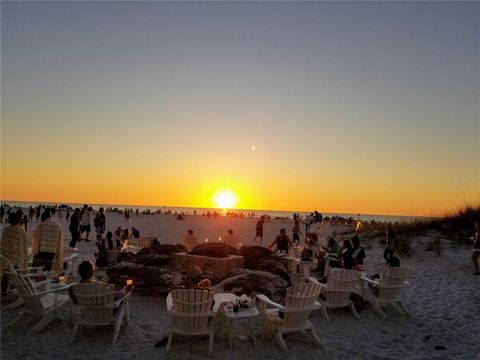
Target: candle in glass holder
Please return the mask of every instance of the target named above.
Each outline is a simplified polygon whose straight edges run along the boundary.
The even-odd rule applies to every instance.
[[[133,285],[133,280],[132,279],[128,279],[126,283],[128,285],[126,286]]]
[[[208,243],[208,238],[205,238],[205,243]]]

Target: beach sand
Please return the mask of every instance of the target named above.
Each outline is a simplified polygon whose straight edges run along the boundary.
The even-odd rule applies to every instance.
[[[359,320],[355,319],[348,310],[329,311],[331,322],[326,321],[320,311],[313,312],[310,318],[322,342],[322,347],[317,347],[306,337],[300,334],[285,335],[289,351],[284,353],[277,347],[271,336],[257,337],[257,349],[250,343],[235,336],[232,350],[226,338],[225,320],[218,316],[213,358],[220,359],[465,359],[480,359],[480,276],[473,276],[473,267],[471,263],[471,247],[461,246],[445,242],[442,257],[424,250],[428,238],[418,238],[413,240],[415,252],[412,257],[401,258],[402,265],[413,267],[414,272],[402,297],[412,316],[405,316],[390,308],[386,309],[387,319],[381,319],[368,304],[361,312]],[[26,335],[26,331],[33,323],[33,319],[26,318],[26,322],[5,330],[5,325],[16,317],[17,311],[2,310],[1,359],[34,359],[157,359],[198,359],[206,357],[208,342],[206,337],[198,339],[175,337],[169,355],[165,353],[165,347],[155,348],[155,343],[168,333],[169,320],[166,311],[164,297],[134,295],[130,303],[131,321],[129,326],[121,330],[116,348],[109,348],[113,328],[80,329],[74,345],[67,344],[72,327],[68,322],[57,320],[38,334]],[[225,234],[230,227],[240,236],[243,244],[250,245],[255,234],[255,218],[208,218],[201,216],[186,216],[185,221],[177,221],[173,215],[132,215],[130,223],[125,223],[122,215],[107,212],[107,229],[113,231],[118,226],[138,227],[142,236],[155,235],[161,243],[176,243],[188,229],[193,229],[199,240],[207,238],[212,241]],[[368,273],[379,273],[384,266],[383,248],[377,239],[362,242],[367,252],[366,269]],[[273,219],[264,226],[264,245],[272,241],[282,226],[291,234],[292,221],[284,223],[280,220]],[[84,259],[92,260],[95,250],[95,234],[91,232],[89,244],[83,241],[78,244],[79,254],[78,262]],[[321,241],[333,228],[324,226],[319,228]],[[61,222],[65,231],[65,243],[69,241],[68,223],[63,218]],[[29,238],[35,223],[29,226]]]

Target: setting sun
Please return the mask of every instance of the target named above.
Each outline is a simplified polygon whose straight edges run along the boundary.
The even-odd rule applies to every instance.
[[[223,189],[216,192],[213,198],[213,201],[215,205],[215,207],[223,209],[230,209],[235,208],[236,205],[238,201],[238,197],[237,196],[234,192],[230,190]]]

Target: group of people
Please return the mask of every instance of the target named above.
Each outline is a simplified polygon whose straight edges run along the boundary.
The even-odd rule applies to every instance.
[[[61,272],[64,268],[64,242],[62,226],[51,217],[51,212],[49,208],[45,208],[44,212],[41,215],[41,221],[34,229],[32,235],[32,253],[33,257],[32,266],[43,266],[46,271],[52,271]],[[1,254],[6,257],[15,268],[26,268],[28,256],[28,247],[27,234],[24,228],[20,225],[21,215],[17,212],[12,212],[9,217],[9,225],[4,227],[1,240]],[[4,295],[8,286],[8,279],[4,272],[10,265],[2,261],[0,270],[1,280],[2,296]]]

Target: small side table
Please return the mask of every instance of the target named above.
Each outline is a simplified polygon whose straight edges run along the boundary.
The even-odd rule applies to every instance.
[[[250,330],[250,334],[255,348],[256,346],[256,340],[253,323],[253,318],[254,318],[260,315],[258,308],[254,306],[248,309],[240,308],[238,312],[228,311],[225,307],[225,314],[230,320],[228,335],[228,340],[231,348],[233,347],[232,340],[232,330],[233,324],[235,320],[246,319],[250,320],[249,321]]]

